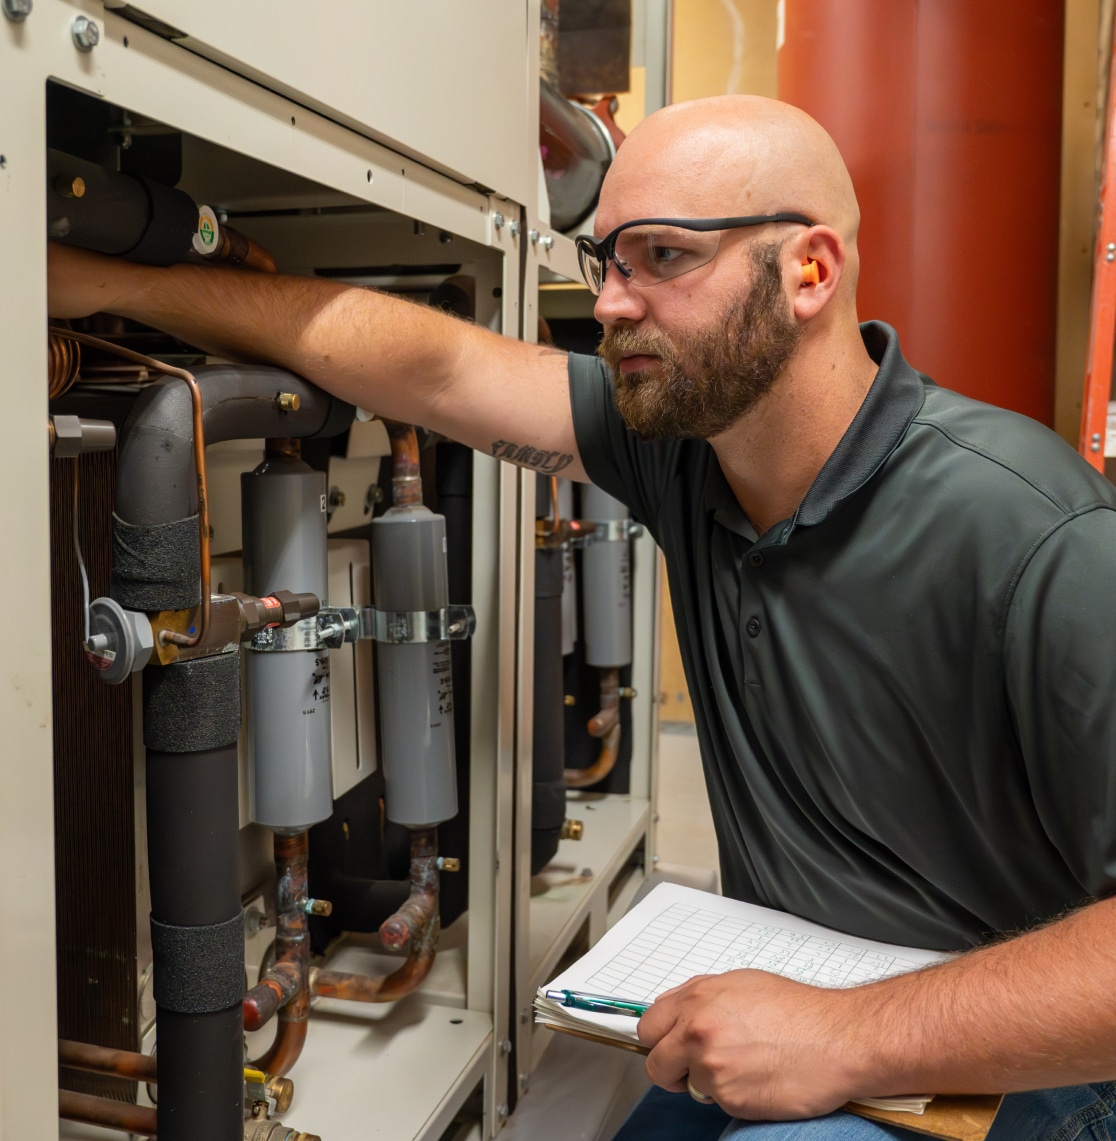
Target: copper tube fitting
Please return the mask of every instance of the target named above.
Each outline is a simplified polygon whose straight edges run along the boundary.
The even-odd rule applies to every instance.
[[[291,962],[283,961],[275,964],[258,984],[247,992],[242,1004],[244,1029],[248,1031],[261,1029],[297,992],[300,984],[299,969]]]
[[[210,535],[203,418],[204,408],[201,391],[193,374],[99,338],[58,327],[50,327],[49,332],[54,337],[99,348],[145,366],[152,370],[184,381],[190,389],[192,410],[194,459],[197,483],[200,575],[201,581],[201,611],[196,633],[192,636],[184,633],[164,630],[159,631],[158,637],[161,641],[189,647],[202,643],[208,631],[211,609]]]
[[[618,758],[621,733],[619,718],[620,693],[618,668],[601,669],[600,682],[601,710],[588,721],[588,731],[593,737],[603,738],[601,750],[596,761],[584,769],[564,769],[566,788],[585,788],[601,780],[612,771]]]
[[[310,988],[315,995],[365,1002],[385,1002],[394,1001],[415,990],[427,976],[434,961],[440,926],[438,902],[437,829],[432,827],[411,830],[411,894],[396,914],[385,920],[380,929],[381,940],[387,948],[400,949],[410,941],[410,951],[404,963],[392,974],[373,978],[346,973],[311,969]]]
[[[106,1127],[147,1137],[155,1137],[157,1133],[156,1109],[65,1090],[59,1090],[59,1115],[62,1119]]]
[[[308,920],[303,904],[307,897],[308,834],[304,831],[293,835],[275,834],[274,846],[277,875],[277,903],[276,964],[261,983],[247,997],[244,1005],[246,1026],[249,1019],[263,1015],[274,997],[278,1008],[277,1036],[268,1052],[251,1066],[273,1076],[283,1076],[291,1069],[300,1056],[306,1038],[310,996],[308,979],[309,957],[309,939]],[[289,995],[283,1003],[278,1002],[279,995],[288,991]]]
[[[60,1038],[58,1045],[59,1065],[70,1069],[116,1076],[146,1083],[155,1083],[157,1079],[157,1066],[155,1058],[138,1052],[102,1047]]]
[[[584,831],[584,822],[579,820],[565,819],[562,824],[559,835],[559,839],[567,839],[575,841],[581,841]]]
[[[402,507],[422,504],[422,490],[417,432],[414,426],[396,421],[384,420],[391,446],[393,506]]]

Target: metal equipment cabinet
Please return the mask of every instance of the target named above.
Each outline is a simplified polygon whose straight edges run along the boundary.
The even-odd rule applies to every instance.
[[[539,223],[537,0],[465,0],[454,5],[351,0],[324,5],[196,0],[145,0],[142,13],[115,0],[4,0],[4,11],[30,10],[22,20],[0,18],[0,332],[4,427],[0,592],[5,600],[5,661],[0,680],[0,865],[5,869],[5,921],[0,926],[0,973],[9,980],[0,1021],[0,1140],[21,1141],[58,1136],[48,506],[45,178],[45,92],[48,81],[69,86],[183,133],[197,144],[190,178],[243,209],[282,205],[308,213],[273,227],[277,249],[329,244],[333,222],[312,215],[323,204],[376,209],[365,241],[413,242],[408,258],[433,257],[440,242],[459,242],[486,288],[477,318],[511,336],[535,339],[539,266],[576,279],[573,243]],[[404,1018],[386,1006],[312,1022],[311,1040],[294,1075],[298,1093],[287,1121],[332,1141],[365,1138],[491,1137],[526,1090],[543,1046],[530,1025],[530,997],[577,939],[595,940],[642,883],[653,848],[656,581],[654,547],[642,538],[635,550],[635,703],[631,795],[584,799],[585,816],[602,822],[578,850],[565,841],[559,860],[594,871],[589,879],[557,893],[530,889],[531,688],[534,476],[478,454],[475,463],[474,598],[478,622],[472,702],[472,763],[468,922],[451,997],[412,995]],[[91,50],[79,50],[71,31],[79,16],[95,23],[100,39]],[[115,1135],[65,1126],[64,1137]],[[472,1119],[453,1127],[466,1103],[476,1106]]]

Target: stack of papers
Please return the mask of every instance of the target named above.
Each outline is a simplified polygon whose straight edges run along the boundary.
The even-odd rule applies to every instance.
[[[537,1023],[614,1045],[646,1052],[638,1041],[635,1017],[573,1009],[545,997],[548,990],[572,990],[646,1003],[695,976],[746,968],[765,970],[814,986],[849,987],[912,971],[951,958],[948,954],[875,942],[840,933],[778,911],[672,884],[660,884],[613,927],[587,954],[540,990],[534,1004]],[[913,1095],[878,1099],[861,1099],[861,1103],[878,1109],[923,1114],[931,1096]]]

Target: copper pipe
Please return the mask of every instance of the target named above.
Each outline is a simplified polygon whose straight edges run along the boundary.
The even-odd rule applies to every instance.
[[[156,1110],[152,1108],[59,1089],[59,1116],[63,1119],[110,1128],[149,1137],[157,1137]]]
[[[273,982],[277,989],[292,991],[286,1001],[279,1007],[276,1038],[267,1053],[252,1065],[270,1075],[284,1076],[299,1059],[306,1036],[306,1021],[309,1015],[310,993],[308,980],[309,952],[308,918],[304,906],[307,901],[308,832],[285,835],[276,832],[274,839],[275,860],[277,872],[277,901],[276,964],[259,986],[245,997],[245,1022],[257,1012],[249,1009],[248,998],[260,1006],[259,1014],[271,1000],[267,992]]]
[[[53,400],[65,394],[77,379],[81,361],[80,348],[76,342],[61,337],[56,330],[52,330],[48,337],[48,399]]]
[[[97,1046],[63,1039],[58,1042],[59,1065],[69,1069],[111,1075],[146,1083],[157,1083],[157,1063],[154,1057],[137,1052]]]
[[[619,718],[619,669],[601,669],[600,682],[601,710],[589,720],[587,727],[590,735],[603,739],[601,749],[597,759],[592,765],[581,769],[564,769],[564,777],[567,788],[584,788],[596,783],[612,771],[618,758],[621,733]]]
[[[53,336],[102,349],[161,373],[184,381],[190,389],[193,419],[193,445],[197,484],[200,576],[201,580],[201,614],[196,633],[192,636],[166,629],[159,631],[158,637],[163,644],[170,643],[186,647],[197,645],[206,637],[210,621],[211,593],[210,539],[203,417],[204,411],[201,390],[194,376],[188,371],[167,365],[155,359],[93,336],[52,326],[48,332]]]
[[[411,891],[407,901],[380,926],[380,938],[385,947],[399,950],[410,941],[410,951],[404,963],[393,973],[374,978],[341,972],[312,970],[310,980],[311,992],[316,995],[365,1002],[385,1002],[394,1001],[414,991],[428,975],[435,957],[440,925],[438,904],[439,874],[437,862],[437,828],[411,829]]]
[[[261,1028],[283,1007],[292,999],[299,989],[300,981],[298,968],[291,961],[276,962],[258,984],[248,991],[243,1001],[243,1023],[246,1031],[254,1031]]]
[[[229,266],[241,267],[267,273],[275,273],[277,268],[274,258],[263,246],[227,225],[221,225],[219,231],[221,244],[218,251],[209,256],[210,260],[216,261]]]
[[[414,426],[400,422],[384,420],[390,441],[392,458],[392,484],[393,504],[396,508],[422,504],[422,488],[417,433]]]

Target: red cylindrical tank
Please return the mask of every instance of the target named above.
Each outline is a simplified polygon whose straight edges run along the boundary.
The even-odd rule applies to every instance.
[[[1064,17],[1064,0],[816,0],[785,0],[785,39],[779,54],[779,97],[811,113],[833,136],[849,167],[861,206],[859,316],[885,320],[897,328],[906,359],[943,385],[1053,423]]]

